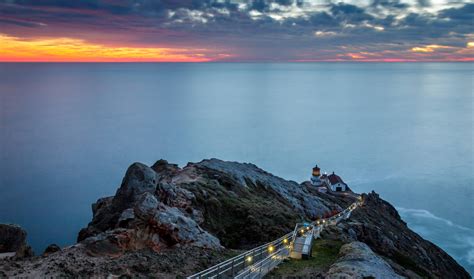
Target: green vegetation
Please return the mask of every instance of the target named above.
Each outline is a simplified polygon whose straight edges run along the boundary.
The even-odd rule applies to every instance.
[[[289,203],[278,195],[270,188],[266,189],[263,185],[256,184],[251,187],[244,187],[227,174],[208,169],[209,180],[180,185],[195,194],[196,200],[196,206],[203,211],[204,219],[203,228],[211,232],[220,239],[221,243],[227,248],[236,249],[250,248],[275,239],[293,230],[294,225],[300,218]]]
[[[429,274],[416,263],[410,258],[398,252],[397,252],[393,255],[392,259],[399,264],[405,268],[413,271],[424,278],[428,278]]]
[[[340,241],[319,239],[314,242],[312,250],[312,257],[307,260],[297,260],[291,259],[281,264],[274,270],[268,274],[265,278],[279,278],[289,276],[300,276],[315,275],[327,271],[331,265],[336,261],[340,248],[344,244]]]

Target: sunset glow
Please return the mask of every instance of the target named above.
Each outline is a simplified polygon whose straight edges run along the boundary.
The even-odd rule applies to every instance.
[[[26,40],[4,35],[0,35],[0,61],[34,61],[63,62],[67,61],[82,62],[98,61],[105,62],[149,61],[160,62],[203,62],[212,61],[206,55],[207,50],[203,49],[187,49],[165,48],[129,47],[116,47],[90,43],[84,41],[84,40],[68,38],[57,38]]]
[[[449,46],[435,45],[426,45],[428,46],[420,47],[415,47],[411,49],[414,52],[433,52],[437,49],[450,49],[454,48]]]
[[[474,35],[472,27],[474,3],[441,0],[437,1],[356,1],[348,0],[308,1],[198,1],[75,1],[53,0],[44,1],[22,0],[8,0],[0,3],[0,61],[11,62],[209,62],[217,61],[232,62],[339,61],[381,62],[474,61]]]

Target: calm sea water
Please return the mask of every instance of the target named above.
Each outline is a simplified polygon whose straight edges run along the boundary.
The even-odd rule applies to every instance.
[[[474,272],[473,143],[473,64],[426,63],[402,64],[339,64],[321,63],[317,64],[0,64],[0,222],[18,223],[28,231],[30,242],[39,253],[50,243],[65,245],[73,243],[80,228],[85,226],[91,218],[91,203],[100,197],[114,194],[128,165],[135,161],[151,164],[161,158],[180,164],[212,157],[236,161],[251,162],[281,177],[298,181],[308,179],[311,167],[317,162],[325,171],[336,171],[358,192],[374,190],[396,206],[410,227],[446,250],[469,270]]]

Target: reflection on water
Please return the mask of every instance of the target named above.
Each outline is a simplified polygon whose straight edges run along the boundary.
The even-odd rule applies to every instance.
[[[468,228],[473,229],[473,107],[472,82],[473,64],[426,63],[386,64],[338,64],[323,63],[319,64],[0,64],[1,154],[0,221],[19,223],[28,230],[30,241],[38,251],[53,242],[63,245],[74,242],[78,231],[91,219],[90,204],[101,196],[114,194],[128,165],[135,161],[151,164],[161,158],[180,164],[212,157],[230,160],[252,162],[277,175],[297,181],[306,180],[315,161],[327,172],[335,170],[357,191],[375,190],[392,203],[407,208],[425,209],[437,216]],[[440,244],[452,235],[440,235],[431,240]]]

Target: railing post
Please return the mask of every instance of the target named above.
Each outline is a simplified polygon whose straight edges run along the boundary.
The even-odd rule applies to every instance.
[[[234,276],[234,265],[235,259],[233,260],[232,260],[231,275],[233,279]],[[244,259],[245,261],[245,258]]]

